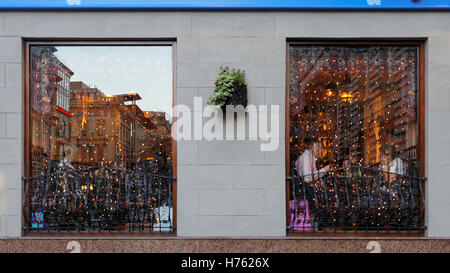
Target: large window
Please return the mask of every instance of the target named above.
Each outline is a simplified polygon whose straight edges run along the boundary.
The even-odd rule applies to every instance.
[[[289,44],[289,57],[288,124],[289,128],[288,157],[290,183],[289,224],[291,230],[311,231],[362,230],[388,231],[399,230],[422,230],[423,210],[421,169],[424,162],[421,144],[421,129],[419,75],[419,45],[397,45]]]
[[[27,155],[29,163],[26,167],[28,177],[25,181],[25,230],[30,231],[61,231],[65,230],[82,232],[111,230],[132,231],[172,231],[174,225],[172,187],[174,148],[171,136],[173,95],[172,62],[172,44],[147,44],[143,43],[110,45],[100,44],[71,45],[62,43],[49,45],[28,43],[28,77],[29,85],[28,118],[30,126],[28,132]]]

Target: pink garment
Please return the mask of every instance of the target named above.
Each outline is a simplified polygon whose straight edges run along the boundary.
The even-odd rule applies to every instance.
[[[308,202],[307,200],[292,200],[289,202],[290,210],[290,225],[293,229],[294,230],[307,231],[311,231],[313,230],[311,220]]]

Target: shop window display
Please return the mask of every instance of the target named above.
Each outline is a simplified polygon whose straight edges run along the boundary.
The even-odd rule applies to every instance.
[[[422,163],[420,156],[418,102],[418,46],[388,46],[290,45],[289,50],[289,163],[292,180],[290,191],[290,229],[306,231],[331,230],[403,230],[408,229],[421,230],[423,218],[422,181],[419,177]]]
[[[127,229],[131,231],[158,229],[171,232],[173,223],[172,200],[172,140],[171,136],[172,116],[172,48],[168,46],[49,46],[33,45],[29,48],[30,114],[30,157],[29,176],[25,181],[25,230],[32,231],[45,229],[55,231],[68,230],[75,231]]]

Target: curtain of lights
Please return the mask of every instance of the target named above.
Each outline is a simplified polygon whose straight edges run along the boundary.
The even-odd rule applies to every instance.
[[[320,164],[340,167],[347,163],[367,167],[380,165],[382,152],[386,150],[391,151],[391,158],[401,158],[407,172],[416,172],[419,164],[418,159],[417,80],[417,62],[418,48],[414,46],[327,46],[295,45],[290,47],[290,88],[289,93],[290,125],[290,149],[291,171],[295,171],[293,163],[306,148],[305,139],[310,138],[321,141],[323,148]]]

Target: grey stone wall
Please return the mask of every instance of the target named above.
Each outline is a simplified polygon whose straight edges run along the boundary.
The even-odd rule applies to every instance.
[[[426,45],[426,132],[427,215],[428,237],[450,237],[450,179],[450,13],[435,12],[182,12],[0,12],[0,237],[21,237],[21,180],[23,161],[23,77],[22,38],[177,38],[176,81],[178,103],[192,105],[193,96],[203,96],[205,101],[212,91],[219,66],[226,65],[246,70],[249,89],[249,104],[279,104],[281,113],[284,112],[286,38],[404,38],[423,37],[428,38]],[[262,141],[179,141],[178,147],[178,236],[285,236],[284,114],[280,114],[280,148],[273,152],[261,152],[258,144]]]

